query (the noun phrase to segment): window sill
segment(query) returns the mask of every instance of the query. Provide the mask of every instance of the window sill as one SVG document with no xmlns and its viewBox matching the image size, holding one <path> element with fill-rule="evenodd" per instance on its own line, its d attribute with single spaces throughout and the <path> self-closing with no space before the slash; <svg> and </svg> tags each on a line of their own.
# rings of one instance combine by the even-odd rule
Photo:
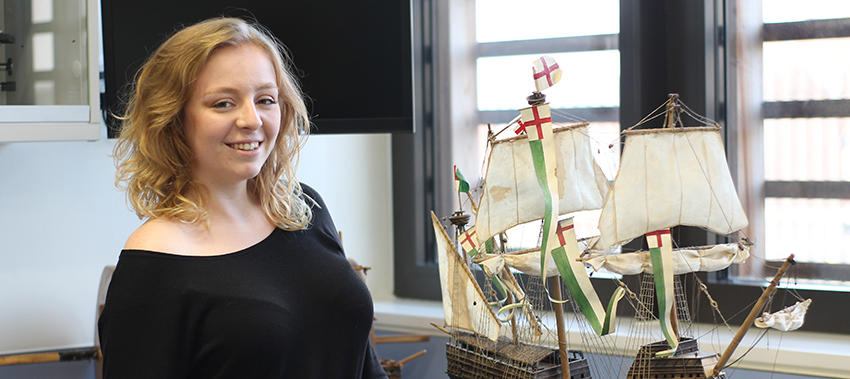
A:
<svg viewBox="0 0 850 379">
<path fill-rule="evenodd" d="M 0 143 L 15 142 L 69 141 L 95 141 L 101 138 L 101 123 L 0 123 Z"/>
<path fill-rule="evenodd" d="M 847 363 L 850 359 L 850 335 L 820 333 L 801 331 L 786 333 L 771 331 L 735 367 L 742 369 L 834 378 L 850 378 L 850 371 L 847 367 Z M 376 330 L 405 333 L 424 334 L 441 337 L 447 335 L 429 324 L 433 323 L 443 327 L 443 311 L 441 302 L 404 299 L 398 299 L 387 301 L 375 301 L 375 326 Z M 733 333 L 728 330 L 719 330 L 714 337 L 705 338 L 700 348 L 705 351 L 722 351 L 725 347 L 725 342 L 731 340 Z M 752 346 L 761 333 L 753 328 L 745 337 L 732 360 Z M 569 331 L 567 339 L 571 341 L 581 341 L 583 336 L 577 331 Z M 710 330 L 712 326 L 701 324 L 695 326 L 697 336 Z M 612 336 L 615 340 L 614 345 L 619 345 L 616 340 L 625 339 L 625 333 L 619 332 Z M 621 330 L 627 330 L 627 323 L 622 321 Z M 618 355 L 626 355 L 626 351 L 618 351 Z M 717 341 L 724 341 L 722 347 Z"/>
</svg>

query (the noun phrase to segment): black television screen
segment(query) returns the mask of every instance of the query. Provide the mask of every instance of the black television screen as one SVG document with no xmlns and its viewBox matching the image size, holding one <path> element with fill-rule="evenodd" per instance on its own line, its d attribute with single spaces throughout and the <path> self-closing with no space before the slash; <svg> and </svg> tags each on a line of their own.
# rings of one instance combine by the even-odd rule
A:
<svg viewBox="0 0 850 379">
<path fill-rule="evenodd" d="M 390 0 L 351 1 L 343 0 L 317 0 L 303 1 L 281 0 L 148 0 L 142 1 L 102 0 L 104 67 L 103 77 L 105 88 L 101 104 L 111 137 L 117 136 L 115 120 L 110 114 L 121 112 L 126 87 L 148 55 L 169 35 L 179 28 L 211 17 L 226 16 L 254 19 L 269 29 L 289 50 L 294 64 L 301 74 L 300 79 L 314 126 L 312 133 L 360 133 L 413 132 L 413 120 L 411 9 L 410 1 Z"/>
</svg>

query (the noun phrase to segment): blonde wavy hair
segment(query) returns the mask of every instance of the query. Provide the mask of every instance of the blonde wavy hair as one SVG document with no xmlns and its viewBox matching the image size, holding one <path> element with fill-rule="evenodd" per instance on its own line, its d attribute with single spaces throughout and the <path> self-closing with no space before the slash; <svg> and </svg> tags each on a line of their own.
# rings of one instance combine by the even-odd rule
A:
<svg viewBox="0 0 850 379">
<path fill-rule="evenodd" d="M 159 46 L 138 72 L 127 102 L 119 138 L 114 148 L 114 157 L 116 164 L 116 186 L 126 191 L 128 204 L 140 218 L 173 219 L 188 223 L 208 222 L 200 183 L 193 181 L 190 163 L 194 156 L 187 144 L 183 122 L 185 106 L 189 99 L 192 87 L 205 63 L 214 51 L 223 46 L 252 44 L 264 50 L 272 61 L 278 81 L 281 112 L 280 132 L 270 155 L 257 176 L 248 181 L 248 191 L 259 200 L 268 218 L 283 229 L 296 230 L 305 228 L 312 217 L 311 208 L 306 203 L 302 189 L 296 177 L 296 170 L 302 144 L 309 132 L 309 118 L 299 85 L 293 75 L 286 50 L 263 26 L 235 18 L 215 18 L 179 30 Z"/>
</svg>

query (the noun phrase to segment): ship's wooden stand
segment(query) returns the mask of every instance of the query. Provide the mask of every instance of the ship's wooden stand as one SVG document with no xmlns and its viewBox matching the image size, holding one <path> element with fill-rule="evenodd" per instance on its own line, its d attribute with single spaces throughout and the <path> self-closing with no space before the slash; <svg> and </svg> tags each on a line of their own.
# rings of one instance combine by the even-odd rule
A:
<svg viewBox="0 0 850 379">
<path fill-rule="evenodd" d="M 562 379 L 559 349 L 522 343 L 516 345 L 506 338 L 500 338 L 496 344 L 485 338 L 474 336 L 470 334 L 463 334 L 454 338 L 447 345 L 447 375 L 453 379 L 476 379 L 529 378 L 540 379 L 547 378 Z M 581 351 L 569 350 L 569 357 L 570 379 L 591 379 L 590 370 L 586 359 Z"/>
<path fill-rule="evenodd" d="M 720 373 L 716 376 L 711 376 L 718 359 L 717 354 L 700 351 L 696 340 L 691 338 L 680 339 L 679 347 L 673 356 L 665 357 L 657 357 L 656 353 L 669 349 L 669 344 L 665 341 L 654 342 L 641 347 L 626 377 L 628 379 L 686 379 L 726 379 L 725 373 Z"/>
</svg>

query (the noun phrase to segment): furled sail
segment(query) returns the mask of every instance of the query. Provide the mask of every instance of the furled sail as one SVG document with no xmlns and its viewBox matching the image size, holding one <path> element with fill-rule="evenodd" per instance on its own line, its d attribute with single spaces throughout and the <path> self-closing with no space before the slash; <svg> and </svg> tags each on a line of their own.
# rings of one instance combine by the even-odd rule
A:
<svg viewBox="0 0 850 379">
<path fill-rule="evenodd" d="M 487 275 L 491 276 L 501 271 L 506 266 L 528 275 L 537 276 L 541 276 L 540 253 L 539 247 L 526 250 L 501 254 L 481 254 L 475 258 L 475 262 L 481 265 Z M 592 237 L 579 239 L 578 243 L 580 251 L 585 251 L 599 239 L 597 235 Z M 554 263 L 553 259 L 549 257 L 550 262 L 545 277 L 551 277 L 559 275 L 558 269 Z"/>
<path fill-rule="evenodd" d="M 741 244 L 732 243 L 709 246 L 674 249 L 672 254 L 673 260 L 674 274 L 677 275 L 694 272 L 710 272 L 722 270 L 734 263 L 743 263 L 749 256 L 749 247 Z M 605 255 L 593 254 L 586 258 L 581 258 L 584 262 L 589 264 L 596 270 L 604 269 L 622 275 L 634 275 L 640 273 L 653 273 L 652 262 L 650 252 L 644 251 L 637 252 Z"/>
<path fill-rule="evenodd" d="M 804 323 L 805 317 L 808 307 L 811 303 L 811 299 L 808 299 L 774 313 L 765 313 L 754 321 L 755 326 L 762 328 L 773 328 L 782 331 L 793 331 L 799 329 Z"/>
<path fill-rule="evenodd" d="M 599 221 L 600 239 L 595 249 L 601 250 L 622 242 L 628 241 L 654 231 L 681 225 L 701 227 L 723 235 L 735 232 L 747 226 L 748 222 L 736 193 L 727 164 L 725 152 L 718 127 L 706 127 L 668 128 L 625 131 L 626 139 L 619 171 L 605 202 Z"/>
<path fill-rule="evenodd" d="M 515 269 L 529 275 L 542 276 L 540 271 L 541 267 L 540 262 L 540 249 L 520 254 L 505 253 L 507 254 L 486 254 L 481 256 L 476 259 L 476 263 L 480 264 L 488 276 L 492 276 L 501 271 L 507 266 Z M 550 256 L 550 263 L 547 267 L 547 272 L 545 277 L 550 277 L 559 275 L 558 270 Z"/>
<path fill-rule="evenodd" d="M 544 199 L 537 181 L 528 139 L 525 134 L 512 138 L 493 142 L 483 192 L 476 217 L 476 228 L 479 240 L 484 240 L 512 227 L 526 222 L 543 218 L 544 208 Z M 601 209 L 609 187 L 608 181 L 594 160 L 588 135 L 587 122 L 575 125 L 554 129 L 556 152 L 556 169 L 559 189 L 558 214 L 564 214 L 584 210 Z"/>
<path fill-rule="evenodd" d="M 496 314 L 489 305 L 483 293 L 468 268 L 459 255 L 443 229 L 436 216 L 432 211 L 432 219 L 438 247 L 438 260 L 445 320 L 447 326 L 465 329 L 487 337 L 494 342 L 498 339 L 501 325 Z"/>
</svg>

